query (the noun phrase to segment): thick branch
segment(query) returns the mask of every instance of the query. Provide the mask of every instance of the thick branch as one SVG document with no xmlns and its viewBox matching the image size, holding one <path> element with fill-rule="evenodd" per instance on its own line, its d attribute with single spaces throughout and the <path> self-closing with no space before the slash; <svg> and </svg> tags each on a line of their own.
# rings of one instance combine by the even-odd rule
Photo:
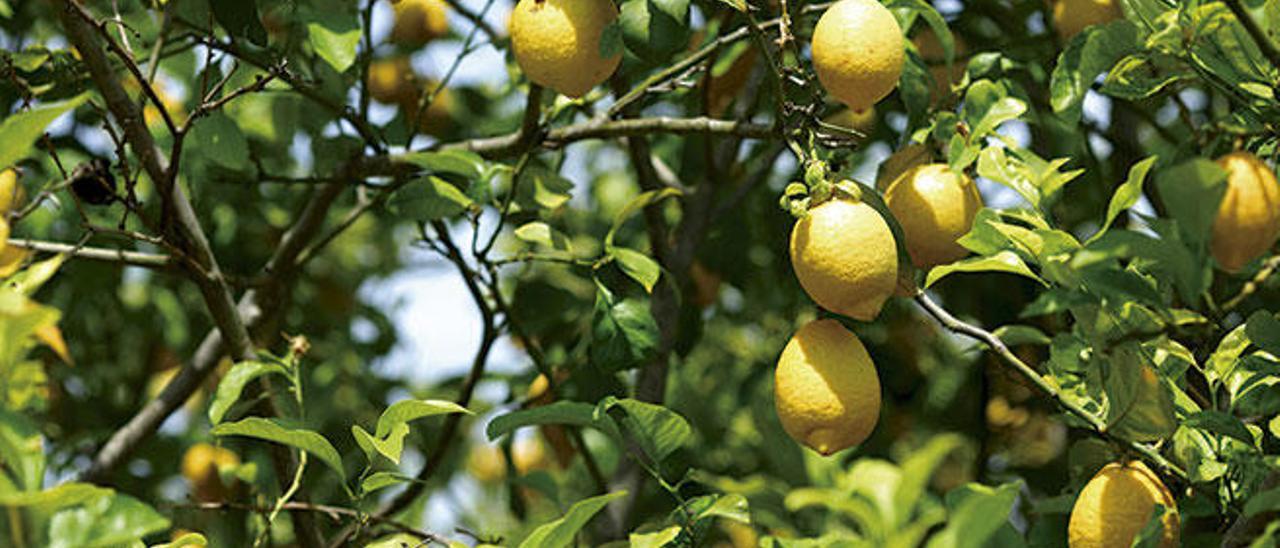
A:
<svg viewBox="0 0 1280 548">
<path fill-rule="evenodd" d="M 774 126 L 704 117 L 684 118 L 654 117 L 605 121 L 590 121 L 554 129 L 546 133 L 537 144 L 548 148 L 560 147 L 580 140 L 625 137 L 659 133 L 683 135 L 694 134 L 723 134 L 755 139 L 770 139 L 779 136 Z M 507 157 L 520 152 L 523 132 L 517 131 L 506 135 L 469 140 L 445 145 L 443 149 L 462 149 L 478 153 L 488 158 Z"/>
</svg>

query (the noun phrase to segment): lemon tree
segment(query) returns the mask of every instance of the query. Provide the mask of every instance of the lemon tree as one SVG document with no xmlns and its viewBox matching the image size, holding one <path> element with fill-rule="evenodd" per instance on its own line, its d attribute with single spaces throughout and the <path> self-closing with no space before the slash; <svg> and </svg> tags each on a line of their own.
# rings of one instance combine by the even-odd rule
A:
<svg viewBox="0 0 1280 548">
<path fill-rule="evenodd" d="M 994 3 L 902 0 L 147 0 L 0 2 L 0 493 L 2 546 L 716 546 L 1069 547 L 1273 546 L 1280 537 L 1280 8 L 1274 0 L 1008 0 Z"/>
</svg>

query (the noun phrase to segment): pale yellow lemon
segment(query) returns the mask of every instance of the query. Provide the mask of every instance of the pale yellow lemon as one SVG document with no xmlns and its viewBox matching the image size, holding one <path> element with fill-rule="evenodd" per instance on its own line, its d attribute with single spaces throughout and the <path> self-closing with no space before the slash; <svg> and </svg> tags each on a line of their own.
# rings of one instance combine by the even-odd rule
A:
<svg viewBox="0 0 1280 548">
<path fill-rule="evenodd" d="M 509 24 L 509 32 L 516 61 L 531 81 L 571 97 L 580 97 L 605 80 L 615 71 L 621 59 L 620 53 L 607 58 L 601 55 L 601 39 L 604 29 L 617 19 L 618 11 L 612 0 L 520 0 L 513 10 Z"/>
<path fill-rule="evenodd" d="M 871 434 L 878 420 L 881 400 L 879 380 L 871 358 L 858 338 L 835 320 L 824 319 L 810 322 L 799 329 L 789 341 L 777 363 L 774 388 L 776 412 L 785 431 L 798 442 L 825 456 L 861 443 Z"/>
<path fill-rule="evenodd" d="M 895 239 L 887 223 L 877 210 L 862 202 L 843 199 L 832 199 L 813 208 L 794 225 L 790 241 L 790 257 L 797 277 L 803 289 L 819 305 L 831 311 L 864 321 L 873 320 L 897 285 L 898 265 Z"/>
<path fill-rule="evenodd" d="M 1227 173 L 1226 190 L 1218 209 L 1212 228 L 1211 252 L 1219 264 L 1227 271 L 1236 271 L 1267 251 L 1275 242 L 1280 231 L 1280 187 L 1275 172 L 1262 161 L 1249 152 L 1237 151 L 1220 157 L 1217 162 Z"/>
<path fill-rule="evenodd" d="M 819 80 L 828 93 L 841 102 L 856 110 L 867 109 L 890 93 L 897 86 L 905 58 L 902 31 L 892 13 L 875 0 L 839 0 L 824 12 L 815 27 L 812 38 L 812 58 Z"/>
<path fill-rule="evenodd" d="M 956 241 L 971 230 L 977 212 L 983 207 L 982 199 L 973 181 L 963 174 L 956 173 L 946 164 L 935 163 L 917 166 L 895 180 L 885 192 L 885 202 L 902 229 L 905 246 L 915 267 L 924 269 L 961 259 L 969 253 Z"/>
<path fill-rule="evenodd" d="M 1062 39 L 1068 40 L 1089 26 L 1106 23 L 1124 17 L 1123 11 L 1118 0 L 1054 0 L 1052 10 L 1055 30 Z"/>
<path fill-rule="evenodd" d="M 1173 496 L 1156 475 L 1141 462 L 1133 461 L 1128 463 L 1112 463 L 1105 466 L 1088 482 L 1078 495 L 1070 516 L 1068 535 L 1070 548 L 1128 548 L 1150 520 L 1156 504 L 1164 505 L 1165 511 L 1161 518 L 1163 532 L 1158 547 L 1171 548 L 1178 546 L 1180 521 Z"/>
</svg>

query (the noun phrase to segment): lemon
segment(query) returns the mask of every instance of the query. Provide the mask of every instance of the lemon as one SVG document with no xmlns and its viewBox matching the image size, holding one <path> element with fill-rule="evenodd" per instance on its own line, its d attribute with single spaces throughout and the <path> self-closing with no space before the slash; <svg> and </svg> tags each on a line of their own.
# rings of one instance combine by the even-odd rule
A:
<svg viewBox="0 0 1280 548">
<path fill-rule="evenodd" d="M 905 58 L 902 32 L 894 16 L 876 0 L 840 0 L 829 8 L 818 21 L 812 36 L 812 51 L 813 61 L 819 80 L 828 93 L 854 110 L 867 109 L 887 95 L 897 86 Z"/>
<path fill-rule="evenodd" d="M 612 0 L 520 0 L 514 8 L 509 24 L 509 32 L 516 61 L 532 82 L 552 89 L 569 97 L 580 97 L 595 86 L 603 82 L 614 72 L 621 60 L 620 53 L 608 58 L 601 57 L 600 44 L 604 29 L 617 19 L 618 11 Z"/>
<path fill-rule="evenodd" d="M 23 248 L 5 244 L 0 244 L 0 278 L 8 277 L 19 270 L 23 265 L 28 255 L 28 250 Z"/>
<path fill-rule="evenodd" d="M 415 76 L 409 58 L 402 56 L 373 60 L 369 66 L 366 83 L 370 96 L 378 102 L 389 104 L 396 104 L 408 100 L 416 100 L 417 94 Z"/>
<path fill-rule="evenodd" d="M 874 130 L 877 119 L 874 107 L 870 107 L 862 110 L 848 109 L 844 109 L 827 117 L 826 122 L 831 124 L 850 129 L 855 130 L 865 135 Z"/>
<path fill-rule="evenodd" d="M 218 447 L 205 443 L 197 443 L 189 448 L 183 456 L 181 463 L 181 474 L 191 483 L 196 499 L 207 502 L 225 500 L 230 493 L 231 486 L 224 484 L 219 475 L 220 469 L 238 466 L 240 461 L 237 455 L 229 449 Z"/>
<path fill-rule="evenodd" d="M 410 47 L 420 47 L 432 40 L 445 36 L 448 32 L 448 25 L 446 13 L 446 3 L 442 0 L 393 0 L 394 18 L 391 39 L 395 43 Z"/>
<path fill-rule="evenodd" d="M 1112 463 L 1105 466 L 1088 482 L 1078 495 L 1069 520 L 1069 547 L 1074 548 L 1097 548 L 1128 547 L 1150 519 L 1157 503 L 1166 508 L 1161 519 L 1164 531 L 1159 546 L 1163 548 L 1171 548 L 1178 545 L 1179 531 L 1179 518 L 1173 496 L 1154 473 L 1139 461 L 1133 461 L 1125 464 Z"/>
<path fill-rule="evenodd" d="M 881 400 L 878 376 L 868 353 L 857 337 L 835 320 L 824 319 L 810 322 L 799 329 L 785 347 L 777 365 L 774 388 L 776 412 L 785 430 L 793 439 L 825 456 L 861 443 L 870 435 L 878 420 Z"/>
<path fill-rule="evenodd" d="M 892 182 L 885 193 L 885 202 L 902 228 L 906 248 L 915 267 L 924 269 L 958 260 L 969 253 L 956 241 L 971 229 L 976 214 L 983 206 L 982 199 L 973 181 L 963 174 L 957 174 L 946 164 L 935 163 L 915 167 Z"/>
<path fill-rule="evenodd" d="M 19 177 L 17 171 L 11 167 L 0 171 L 0 213 L 7 213 L 17 208 L 21 207 L 25 198 L 25 190 L 19 182 Z"/>
<path fill-rule="evenodd" d="M 545 450 L 543 443 L 536 438 L 524 438 L 515 442 L 512 447 L 512 463 L 514 468 L 519 474 L 523 475 L 535 470 L 547 469 L 551 467 L 551 461 Z"/>
<path fill-rule="evenodd" d="M 833 199 L 815 207 L 793 227 L 790 242 L 791 261 L 801 286 L 817 304 L 831 311 L 864 321 L 873 320 L 889 296 L 894 292 L 897 282 L 897 260 L 896 243 L 889 227 L 878 211 L 864 203 L 841 199 Z"/>
<path fill-rule="evenodd" d="M 471 475 L 482 483 L 496 483 L 502 481 L 506 475 L 506 460 L 499 448 L 488 445 L 475 445 L 470 450 L 466 463 L 466 468 Z"/>
<path fill-rule="evenodd" d="M 1115 0 L 1057 0 L 1053 2 L 1052 11 L 1055 29 L 1060 37 L 1064 40 L 1068 40 L 1089 26 L 1105 23 L 1124 17 L 1119 1 Z"/>
<path fill-rule="evenodd" d="M 929 163 L 931 159 L 930 149 L 925 145 L 918 143 L 910 143 L 890 156 L 880 165 L 876 181 L 876 189 L 883 191 L 902 174 L 917 166 Z"/>
<path fill-rule="evenodd" d="M 1226 271 L 1236 271 L 1269 249 L 1280 232 L 1280 186 L 1274 171 L 1250 152 L 1238 151 L 1220 157 L 1217 162 L 1227 173 L 1226 191 L 1219 206 L 1212 228 L 1211 253 Z"/>
</svg>

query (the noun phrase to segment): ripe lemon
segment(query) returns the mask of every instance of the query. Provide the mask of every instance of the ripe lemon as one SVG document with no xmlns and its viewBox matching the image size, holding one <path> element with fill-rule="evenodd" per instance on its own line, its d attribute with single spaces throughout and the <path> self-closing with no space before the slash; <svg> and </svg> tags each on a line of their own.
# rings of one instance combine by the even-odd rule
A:
<svg viewBox="0 0 1280 548">
<path fill-rule="evenodd" d="M 1129 547 L 1136 536 L 1147 524 L 1157 503 L 1165 507 L 1165 512 L 1162 516 L 1163 534 L 1159 547 L 1170 548 L 1178 546 L 1179 530 L 1179 518 L 1173 496 L 1154 473 L 1139 461 L 1133 461 L 1125 464 L 1112 463 L 1105 466 L 1088 482 L 1078 495 L 1069 520 L 1069 547 L 1074 548 L 1098 548 Z"/>
<path fill-rule="evenodd" d="M 396 104 L 406 100 L 416 100 L 417 94 L 414 71 L 408 58 L 403 56 L 379 59 L 370 62 L 366 82 L 370 96 L 376 101 L 387 104 Z"/>
<path fill-rule="evenodd" d="M 956 242 L 970 230 L 977 212 L 983 207 L 982 199 L 973 181 L 963 174 L 957 174 L 946 164 L 935 163 L 915 167 L 892 182 L 885 193 L 885 202 L 901 226 L 907 249 L 914 265 L 921 270 L 952 262 L 967 255 L 968 251 Z"/>
<path fill-rule="evenodd" d="M 827 117 L 826 122 L 831 124 L 850 129 L 855 130 L 863 134 L 868 134 L 874 129 L 877 120 L 875 108 L 871 107 L 861 110 L 849 109 L 844 109 Z"/>
<path fill-rule="evenodd" d="M 448 32 L 446 5 L 443 0 L 393 0 L 394 18 L 391 39 L 395 43 L 410 47 L 420 47 L 432 40 L 445 36 Z"/>
<path fill-rule="evenodd" d="M 890 156 L 880 165 L 876 181 L 876 188 L 883 192 L 900 176 L 913 168 L 930 162 L 931 158 L 930 150 L 926 145 L 918 143 L 910 143 Z"/>
<path fill-rule="evenodd" d="M 784 348 L 775 372 L 775 405 L 777 414 L 785 430 L 793 439 L 825 456 L 861 443 L 870 435 L 878 420 L 881 400 L 878 376 L 868 353 L 857 337 L 834 319 L 811 321 L 799 329 Z"/>
<path fill-rule="evenodd" d="M 1115 0 L 1057 0 L 1053 3 L 1052 10 L 1055 29 L 1060 37 L 1064 40 L 1068 40 L 1089 26 L 1105 23 L 1122 18 L 1124 14 L 1119 2 Z"/>
<path fill-rule="evenodd" d="M 827 9 L 815 27 L 812 39 L 813 62 L 819 79 L 825 89 L 838 100 L 855 110 L 867 109 L 887 95 L 897 86 L 905 58 L 901 28 L 892 14 L 876 0 L 841 0 Z"/>
<path fill-rule="evenodd" d="M 469 473 L 481 483 L 496 483 L 502 481 L 506 475 L 506 460 L 499 448 L 491 445 L 475 445 L 470 450 L 466 463 L 466 467 Z"/>
<path fill-rule="evenodd" d="M 841 199 L 833 199 L 817 206 L 794 225 L 790 241 L 791 261 L 801 286 L 817 304 L 831 311 L 864 321 L 874 319 L 889 296 L 893 294 L 897 283 L 898 265 L 895 239 L 888 225 L 878 211 L 864 203 Z"/>
<path fill-rule="evenodd" d="M 597 85 L 603 82 L 614 72 L 621 60 L 620 53 L 607 59 L 601 56 L 600 43 L 603 30 L 617 18 L 619 12 L 611 0 L 520 0 L 514 9 L 509 24 L 509 30 L 516 61 L 532 82 L 552 89 L 569 97 L 580 97 Z"/>
<path fill-rule="evenodd" d="M 7 213 L 22 206 L 25 199 L 25 191 L 21 184 L 18 183 L 19 178 L 16 170 L 11 168 L 0 171 L 0 213 Z"/>
<path fill-rule="evenodd" d="M 1219 206 L 1212 228 L 1211 252 L 1220 265 L 1227 271 L 1236 271 L 1269 249 L 1280 232 L 1280 187 L 1275 172 L 1250 152 L 1238 151 L 1220 157 L 1217 162 L 1227 173 L 1226 191 Z"/>
<path fill-rule="evenodd" d="M 189 448 L 183 456 L 181 464 L 181 473 L 192 485 L 194 495 L 197 500 L 208 502 L 225 500 L 231 492 L 231 486 L 223 483 L 219 475 L 219 469 L 237 466 L 241 463 L 238 456 L 230 450 L 222 447 L 216 447 L 206 443 L 197 443 Z"/>
</svg>

